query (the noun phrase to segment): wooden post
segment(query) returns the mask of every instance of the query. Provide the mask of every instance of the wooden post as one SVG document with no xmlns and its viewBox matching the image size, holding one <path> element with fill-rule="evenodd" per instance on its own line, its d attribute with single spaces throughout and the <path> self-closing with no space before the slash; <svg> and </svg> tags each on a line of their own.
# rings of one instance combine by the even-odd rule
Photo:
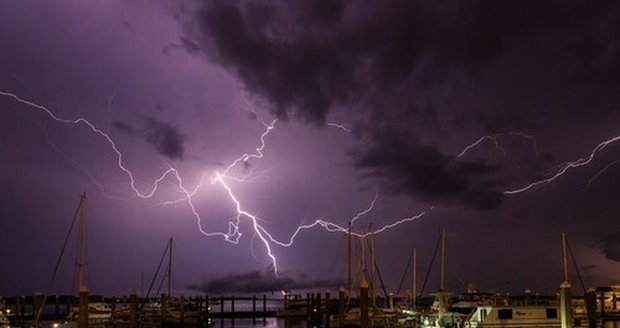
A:
<svg viewBox="0 0 620 328">
<path fill-rule="evenodd" d="M 210 317 L 210 313 L 209 296 L 205 294 L 205 298 L 204 311 L 200 312 L 200 317 L 203 324 L 204 325 L 208 326 L 209 325 Z"/>
<path fill-rule="evenodd" d="M 597 304 L 597 300 L 596 291 L 592 290 L 590 290 L 586 293 L 585 298 L 585 300 L 587 313 L 588 323 L 588 327 L 595 328 L 596 328 Z"/>
<path fill-rule="evenodd" d="M 21 322 L 21 326 L 24 327 L 25 325 L 25 321 L 26 305 L 26 300 L 25 296 L 21 296 L 20 300 L 21 307 L 20 312 Z"/>
<path fill-rule="evenodd" d="M 21 317 L 22 309 L 23 306 L 21 302 L 22 298 L 21 297 L 17 297 L 15 303 L 16 301 L 15 310 L 15 314 L 17 317 Z"/>
<path fill-rule="evenodd" d="M 180 311 L 180 323 L 181 327 L 184 327 L 185 319 L 185 299 L 183 295 L 180 295 L 179 303 Z"/>
<path fill-rule="evenodd" d="M 111 316 L 114 320 L 116 317 L 116 304 L 117 300 L 115 295 L 112 295 L 111 300 L 111 304 L 110 302 L 111 308 Z"/>
<path fill-rule="evenodd" d="M 130 328 L 137 328 L 138 326 L 138 301 L 137 297 L 136 290 L 132 290 L 130 293 L 129 297 L 130 307 L 130 314 L 129 318 L 130 324 Z"/>
<path fill-rule="evenodd" d="M 252 315 L 253 323 L 255 326 L 256 322 L 256 295 L 253 295 L 252 300 Z"/>
<path fill-rule="evenodd" d="M 365 279 L 360 284 L 360 326 L 362 328 L 369 328 L 369 307 L 368 290 L 369 286 Z"/>
<path fill-rule="evenodd" d="M 325 296 L 325 309 L 324 313 L 325 317 L 325 321 L 324 327 L 329 328 L 330 328 L 330 324 L 331 306 L 330 292 L 331 291 L 327 290 Z"/>
<path fill-rule="evenodd" d="M 263 295 L 263 325 L 266 325 L 267 312 L 266 299 L 266 295 Z"/>
<path fill-rule="evenodd" d="M 316 296 L 316 300 L 315 311 L 316 309 L 315 315 L 316 313 L 315 319 L 314 326 L 320 326 L 322 321 L 322 307 L 321 294 L 319 291 Z"/>
<path fill-rule="evenodd" d="M 222 318 L 225 310 L 224 305 L 225 300 L 224 297 L 225 296 L 221 296 L 220 303 L 220 308 L 222 316 Z"/>
<path fill-rule="evenodd" d="M 345 311 L 345 304 L 346 300 L 345 289 L 344 287 L 340 287 L 339 292 L 339 306 L 338 323 L 338 327 L 340 328 L 344 327 Z"/>
<path fill-rule="evenodd" d="M 312 309 L 310 308 L 312 307 L 311 302 L 311 294 L 308 292 L 306 296 L 306 300 L 307 316 L 306 316 L 308 321 L 310 320 L 311 312 Z"/>
<path fill-rule="evenodd" d="M 54 299 L 55 309 L 55 318 L 57 321 L 60 317 L 60 297 L 59 295 L 55 295 L 55 301 Z"/>
<path fill-rule="evenodd" d="M 66 312 L 65 313 L 67 316 L 70 312 L 71 314 L 72 304 L 72 297 L 70 296 L 65 299 Z"/>
<path fill-rule="evenodd" d="M 79 290 L 79 309 L 78 328 L 88 328 L 88 322 L 89 310 L 88 312 L 89 304 L 89 291 L 86 286 L 82 285 Z"/>
<path fill-rule="evenodd" d="M 166 324 L 168 312 L 168 295 L 165 293 L 161 293 L 160 296 L 160 300 L 161 306 L 160 310 L 161 322 L 161 328 L 166 327 Z"/>
<path fill-rule="evenodd" d="M 601 315 L 600 313 L 601 318 L 605 317 L 605 290 L 601 290 L 600 293 L 600 299 Z"/>
<path fill-rule="evenodd" d="M 232 317 L 234 321 L 235 313 L 235 299 L 234 295 L 232 296 L 231 297 L 231 307 Z"/>
</svg>

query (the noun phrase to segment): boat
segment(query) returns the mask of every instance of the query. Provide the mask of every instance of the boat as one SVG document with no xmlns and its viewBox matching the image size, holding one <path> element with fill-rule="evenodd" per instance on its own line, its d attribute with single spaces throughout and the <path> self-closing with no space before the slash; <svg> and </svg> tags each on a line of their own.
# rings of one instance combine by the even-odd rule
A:
<svg viewBox="0 0 620 328">
<path fill-rule="evenodd" d="M 9 320 L 3 312 L 0 312 L 0 328 L 9 328 L 10 326 L 10 322 Z"/>
<path fill-rule="evenodd" d="M 279 317 L 304 317 L 308 315 L 308 304 L 307 300 L 304 300 L 300 294 L 295 294 L 288 290 L 283 291 L 284 297 L 284 309 L 280 311 L 277 311 L 276 316 Z"/>
<path fill-rule="evenodd" d="M 113 311 L 111 305 L 106 303 L 100 302 L 94 303 L 88 303 L 88 326 L 101 326 L 106 325 L 110 323 L 112 319 L 112 315 Z M 67 322 L 62 326 L 72 326 L 79 321 L 79 307 L 72 307 L 71 312 L 66 316 Z"/>
<path fill-rule="evenodd" d="M 464 328 L 488 328 L 511 327 L 546 327 L 561 328 L 561 323 L 559 313 L 559 309 L 557 305 L 528 305 L 506 306 L 498 306 L 485 305 L 476 307 L 476 309 L 465 322 Z"/>
</svg>

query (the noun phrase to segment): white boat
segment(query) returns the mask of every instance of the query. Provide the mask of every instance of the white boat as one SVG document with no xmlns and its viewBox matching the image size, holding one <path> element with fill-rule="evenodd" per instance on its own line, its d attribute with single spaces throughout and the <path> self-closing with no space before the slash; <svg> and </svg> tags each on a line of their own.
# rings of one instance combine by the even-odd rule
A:
<svg viewBox="0 0 620 328">
<path fill-rule="evenodd" d="M 112 309 L 110 305 L 106 303 L 100 302 L 94 303 L 88 303 L 88 325 L 91 326 L 104 325 L 110 323 L 112 318 Z M 67 319 L 70 323 L 77 324 L 79 317 L 79 307 L 73 307 L 72 310 L 67 317 Z"/>
<path fill-rule="evenodd" d="M 554 305 L 536 305 L 504 306 L 497 306 L 485 305 L 483 306 L 478 306 L 474 312 L 465 320 L 464 327 L 469 328 L 485 328 L 524 327 L 531 328 L 546 327 L 561 328 L 561 323 L 559 314 L 560 312 L 558 306 Z"/>
</svg>

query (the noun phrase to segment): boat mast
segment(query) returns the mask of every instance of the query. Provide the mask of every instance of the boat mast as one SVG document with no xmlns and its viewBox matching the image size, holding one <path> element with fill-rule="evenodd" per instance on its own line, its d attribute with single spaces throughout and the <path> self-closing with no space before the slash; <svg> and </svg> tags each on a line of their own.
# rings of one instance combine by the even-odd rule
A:
<svg viewBox="0 0 620 328">
<path fill-rule="evenodd" d="M 567 255 L 566 251 L 567 247 L 566 242 L 566 236 L 564 232 L 562 232 L 561 235 L 562 244 L 563 264 L 563 274 L 564 280 L 562 281 L 568 283 L 568 276 L 567 259 Z"/>
<path fill-rule="evenodd" d="M 438 306 L 438 322 L 439 326 L 444 326 L 444 317 L 446 310 L 446 293 L 444 289 L 445 287 L 445 250 L 446 242 L 445 233 L 445 229 L 442 229 L 440 238 L 441 246 L 441 252 L 440 275 L 440 289 L 437 294 Z"/>
<path fill-rule="evenodd" d="M 441 236 L 441 255 L 440 276 L 440 290 L 444 291 L 445 273 L 445 250 L 446 242 L 445 233 L 445 229 L 442 229 Z"/>
<path fill-rule="evenodd" d="M 364 247 L 365 249 L 365 231 L 363 228 L 361 232 L 361 237 L 358 238 L 359 242 L 358 244 L 359 246 L 359 271 L 360 277 L 359 282 L 366 281 L 366 273 L 365 252 Z"/>
<path fill-rule="evenodd" d="M 348 230 L 346 238 L 347 238 L 347 291 L 351 296 L 352 280 L 352 262 L 351 243 L 352 223 L 353 222 L 349 221 L 348 226 Z"/>
<path fill-rule="evenodd" d="M 80 203 L 80 210 L 79 233 L 79 254 L 77 266 L 78 266 L 78 287 L 80 291 L 87 289 L 84 282 L 84 269 L 86 264 L 85 260 L 86 256 L 86 252 L 85 248 L 86 242 L 86 227 L 87 205 L 87 199 L 86 192 L 84 192 L 81 198 Z"/>
<path fill-rule="evenodd" d="M 370 282 L 371 292 L 371 305 L 376 308 L 376 271 L 377 273 L 376 264 L 376 251 L 375 230 L 374 225 L 371 223 L 369 227 L 370 238 L 370 242 L 371 250 L 370 248 L 371 266 Z"/>
<path fill-rule="evenodd" d="M 172 271 L 172 256 L 173 242 L 173 238 L 170 238 L 169 241 L 169 254 L 168 273 L 167 271 L 168 279 L 168 287 L 167 285 L 168 294 L 169 298 L 171 295 L 171 291 Z"/>
<path fill-rule="evenodd" d="M 561 235 L 562 245 L 563 265 L 563 269 L 564 279 L 560 286 L 560 310 L 561 328 L 572 328 L 573 324 L 572 310 L 571 297 L 571 285 L 568 279 L 567 259 L 566 246 L 566 236 L 563 231 Z"/>
<path fill-rule="evenodd" d="M 86 228 L 87 206 L 87 199 L 86 192 L 84 192 L 81 198 L 80 203 L 79 244 L 78 271 L 79 301 L 78 324 L 79 328 L 88 328 L 88 319 L 89 315 L 88 311 L 89 307 L 89 290 L 86 286 L 84 280 L 84 269 L 86 265 Z"/>
<path fill-rule="evenodd" d="M 411 297 L 412 301 L 412 308 L 416 308 L 417 288 L 417 271 L 416 273 L 417 266 L 417 262 L 416 264 L 417 258 L 417 252 L 416 248 L 413 248 L 412 255 L 412 293 Z"/>
</svg>

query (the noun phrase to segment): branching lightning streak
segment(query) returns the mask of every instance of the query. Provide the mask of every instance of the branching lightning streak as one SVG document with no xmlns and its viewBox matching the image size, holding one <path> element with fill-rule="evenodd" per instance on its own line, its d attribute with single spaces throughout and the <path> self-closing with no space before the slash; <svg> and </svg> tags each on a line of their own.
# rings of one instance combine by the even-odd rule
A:
<svg viewBox="0 0 620 328">
<path fill-rule="evenodd" d="M 303 230 L 309 229 L 318 226 L 323 227 L 326 231 L 334 233 L 334 232 L 346 234 L 349 232 L 347 228 L 332 222 L 326 221 L 322 219 L 319 219 L 310 224 L 304 225 L 300 225 L 292 235 L 288 242 L 282 242 L 273 238 L 268 234 L 267 234 L 272 242 L 283 247 L 290 247 L 299 233 Z M 395 222 L 386 225 L 375 231 L 374 234 L 378 234 L 404 223 L 413 221 L 422 217 L 429 212 L 423 211 L 416 215 L 395 221 Z M 359 238 L 363 238 L 373 234 L 373 232 L 365 232 L 363 233 L 351 232 L 351 235 Z M 364 211 L 366 212 L 370 211 L 372 207 Z M 430 211 L 434 210 L 431 206 Z"/>
<path fill-rule="evenodd" d="M 492 141 L 497 149 L 498 149 L 505 155 L 506 153 L 504 149 L 500 146 L 498 141 L 496 137 L 494 136 L 487 135 L 480 138 L 478 140 L 464 148 L 456 157 L 456 159 L 458 159 L 462 157 L 472 149 L 482 143 L 483 141 L 488 140 Z"/>
<path fill-rule="evenodd" d="M 501 151 L 504 156 L 506 155 L 506 151 L 500 144 L 497 138 L 501 136 L 508 135 L 512 135 L 528 139 L 532 141 L 534 149 L 537 155 L 538 153 L 537 144 L 535 139 L 531 136 L 524 134 L 520 132 L 510 132 L 506 133 L 482 136 L 476 141 L 465 147 L 455 158 L 459 159 L 468 153 L 472 149 L 479 145 L 486 140 L 493 142 L 495 148 Z"/>
<path fill-rule="evenodd" d="M 260 136 L 260 144 L 252 154 L 245 154 L 236 159 L 222 172 L 216 172 L 211 183 L 221 185 L 226 191 L 236 210 L 236 215 L 233 221 L 229 222 L 228 232 L 207 232 L 202 228 L 201 217 L 194 206 L 192 198 L 204 185 L 204 175 L 201 179 L 199 184 L 191 191 L 186 188 L 178 170 L 171 166 L 161 174 L 153 183 L 151 188 L 145 191 L 140 191 L 136 186 L 136 182 L 132 172 L 123 165 L 123 155 L 111 137 L 82 116 L 76 119 L 67 119 L 59 117 L 46 107 L 24 99 L 12 93 L 0 91 L 0 95 L 11 98 L 20 103 L 41 110 L 54 120 L 58 122 L 76 125 L 85 124 L 91 131 L 105 139 L 116 155 L 118 167 L 129 177 L 131 188 L 136 196 L 145 199 L 151 198 L 157 191 L 160 183 L 170 175 L 175 178 L 179 190 L 183 193 L 184 197 L 174 200 L 162 202 L 162 205 L 176 204 L 182 201 L 186 201 L 195 217 L 200 232 L 206 236 L 219 236 L 232 243 L 237 244 L 242 234 L 239 230 L 239 224 L 242 217 L 249 219 L 256 234 L 262 241 L 273 264 L 274 273 L 277 273 L 277 260 L 271 248 L 272 243 L 284 247 L 290 247 L 299 233 L 303 230 L 318 226 L 322 227 L 329 232 L 348 233 L 347 229 L 335 223 L 319 219 L 308 225 L 300 225 L 287 242 L 278 241 L 260 224 L 257 216 L 245 210 L 231 188 L 227 183 L 226 179 L 241 181 L 245 180 L 230 176 L 230 172 L 240 163 L 244 163 L 251 159 L 259 159 L 263 157 L 263 151 L 266 146 L 265 138 L 274 128 L 277 121 L 275 120 L 268 124 L 263 123 L 266 129 Z M 375 231 L 376 234 L 424 216 L 428 212 L 422 212 L 416 215 L 389 224 Z M 362 216 L 373 210 L 378 197 L 376 194 L 369 207 L 358 213 L 349 221 L 353 223 Z M 351 131 L 342 125 L 333 123 L 329 125 L 342 129 L 345 133 Z M 352 233 L 352 235 L 360 238 L 372 234 L 368 233 Z"/>
<path fill-rule="evenodd" d="M 46 107 L 21 98 L 14 94 L 0 91 L 0 95 L 12 98 L 18 102 L 38 109 L 43 111 L 54 120 L 59 122 L 77 125 L 81 123 L 86 125 L 95 133 L 103 137 L 108 143 L 116 154 L 117 156 L 117 163 L 120 169 L 127 174 L 130 180 L 130 184 L 132 189 L 137 196 L 143 198 L 150 198 L 156 191 L 159 183 L 169 174 L 175 174 L 178 178 L 178 173 L 175 168 L 170 168 L 163 173 L 160 177 L 156 179 L 151 190 L 145 193 L 140 192 L 136 185 L 134 177 L 131 171 L 126 168 L 123 164 L 123 156 L 110 136 L 101 130 L 97 128 L 90 122 L 84 118 L 81 117 L 74 120 L 61 118 L 56 115 Z"/>
<path fill-rule="evenodd" d="M 568 162 L 561 166 L 555 174 L 548 178 L 537 181 L 518 189 L 504 191 L 503 193 L 508 195 L 517 194 L 527 191 L 531 189 L 551 182 L 557 179 L 565 174 L 569 170 L 587 165 L 592 162 L 596 155 L 601 151 L 611 144 L 616 142 L 620 140 L 620 136 L 616 136 L 612 138 L 607 140 L 600 143 L 596 146 L 594 148 L 588 156 L 580 158 L 572 162 Z"/>
<path fill-rule="evenodd" d="M 620 160 L 616 160 L 608 164 L 604 167 L 591 178 L 588 181 L 586 189 L 589 189 L 594 181 L 610 168 L 610 167 L 620 163 Z"/>
<path fill-rule="evenodd" d="M 347 128 L 345 125 L 337 123 L 329 122 L 331 123 L 326 123 L 327 126 L 330 126 L 335 127 L 342 130 L 343 131 L 348 133 L 352 132 L 351 129 Z"/>
</svg>

